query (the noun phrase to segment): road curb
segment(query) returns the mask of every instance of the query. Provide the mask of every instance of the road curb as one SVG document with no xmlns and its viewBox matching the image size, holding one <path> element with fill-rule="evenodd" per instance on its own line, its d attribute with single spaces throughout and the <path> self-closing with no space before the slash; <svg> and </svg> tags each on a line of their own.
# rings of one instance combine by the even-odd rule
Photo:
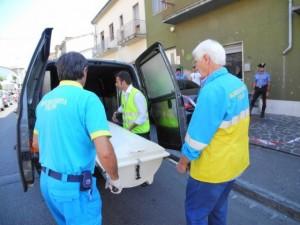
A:
<svg viewBox="0 0 300 225">
<path fill-rule="evenodd" d="M 250 183 L 244 180 L 245 179 L 238 178 L 235 182 L 233 188 L 236 191 L 251 199 L 252 199 L 268 207 L 272 208 L 293 219 L 300 222 L 300 204 L 289 200 L 279 195 L 272 193 L 271 192 L 267 190 Z M 179 160 L 179 155 L 174 153 L 173 151 L 169 151 L 170 155 L 168 158 L 169 158 L 173 161 L 178 162 Z"/>
<path fill-rule="evenodd" d="M 276 210 L 280 212 L 297 221 L 300 221 L 300 204 L 291 201 L 273 193 L 269 192 L 266 190 L 256 186 L 246 181 L 241 179 L 237 179 L 234 184 L 233 189 L 234 190 L 252 199 Z"/>
</svg>

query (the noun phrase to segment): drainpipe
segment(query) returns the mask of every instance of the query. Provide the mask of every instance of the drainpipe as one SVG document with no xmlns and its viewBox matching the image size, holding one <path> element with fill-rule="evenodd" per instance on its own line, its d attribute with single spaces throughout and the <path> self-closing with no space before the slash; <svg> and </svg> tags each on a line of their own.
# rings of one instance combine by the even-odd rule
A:
<svg viewBox="0 0 300 225">
<path fill-rule="evenodd" d="M 284 56 L 292 47 L 292 0 L 289 0 L 288 18 L 288 46 L 282 53 Z"/>
<path fill-rule="evenodd" d="M 288 17 L 288 47 L 281 53 L 283 54 L 282 59 L 283 66 L 282 67 L 283 71 L 282 76 L 282 83 L 281 81 L 282 86 L 282 90 L 284 90 L 286 85 L 286 56 L 287 52 L 291 50 L 292 46 L 292 0 L 289 0 Z"/>
</svg>

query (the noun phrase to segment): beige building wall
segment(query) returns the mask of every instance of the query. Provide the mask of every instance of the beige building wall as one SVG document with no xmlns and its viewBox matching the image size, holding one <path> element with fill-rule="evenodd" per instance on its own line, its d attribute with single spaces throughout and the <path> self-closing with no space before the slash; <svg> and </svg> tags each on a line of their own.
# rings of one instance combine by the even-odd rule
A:
<svg viewBox="0 0 300 225">
<path fill-rule="evenodd" d="M 74 51 L 78 51 L 82 54 L 87 58 L 92 58 L 92 54 L 93 42 L 94 38 L 93 34 L 87 34 L 79 36 L 68 38 L 65 39 L 66 51 L 67 52 Z"/>
<path fill-rule="evenodd" d="M 133 7 L 138 4 L 138 19 L 145 22 L 145 8 L 143 0 L 111 0 L 105 5 L 95 17 L 92 22 L 95 27 L 95 52 L 98 52 L 93 56 L 96 58 L 111 59 L 123 61 L 127 62 L 131 62 L 135 60 L 137 56 L 147 48 L 146 36 L 138 36 L 129 42 L 126 42 L 121 44 L 119 40 L 120 35 L 121 23 L 120 17 L 122 14 L 123 20 L 123 28 L 126 28 L 128 24 L 131 24 L 134 19 L 134 12 Z M 111 40 L 110 35 L 110 25 L 113 24 L 114 36 L 114 40 Z M 104 43 L 103 45 L 101 35 L 102 31 L 104 34 Z"/>
<path fill-rule="evenodd" d="M 118 50 L 111 53 L 107 53 L 105 56 L 105 59 L 117 60 L 124 61 L 130 63 L 135 61 L 137 57 L 138 56 L 145 50 L 147 45 L 146 40 L 147 39 L 144 39 L 134 43 L 129 46 L 119 47 Z"/>
</svg>

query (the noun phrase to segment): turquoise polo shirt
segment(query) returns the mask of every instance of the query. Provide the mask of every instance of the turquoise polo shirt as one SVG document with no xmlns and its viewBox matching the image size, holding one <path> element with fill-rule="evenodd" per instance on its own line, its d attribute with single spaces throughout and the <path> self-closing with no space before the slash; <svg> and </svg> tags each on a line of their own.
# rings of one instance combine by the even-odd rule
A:
<svg viewBox="0 0 300 225">
<path fill-rule="evenodd" d="M 61 81 L 60 85 L 44 96 L 38 105 L 36 111 L 36 120 L 34 132 L 38 137 L 40 156 L 40 161 L 41 165 L 48 168 L 61 173 L 77 175 L 86 170 L 94 171 L 95 161 L 96 153 L 93 139 L 100 136 L 110 136 L 107 119 L 103 105 L 97 96 L 93 93 L 84 89 L 79 82 L 69 81 Z"/>
</svg>

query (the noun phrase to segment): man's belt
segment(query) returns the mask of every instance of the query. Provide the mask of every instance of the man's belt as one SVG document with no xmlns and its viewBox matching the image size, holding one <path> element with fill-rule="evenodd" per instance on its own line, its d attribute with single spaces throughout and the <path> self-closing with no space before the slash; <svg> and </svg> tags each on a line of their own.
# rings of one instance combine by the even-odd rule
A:
<svg viewBox="0 0 300 225">
<path fill-rule="evenodd" d="M 255 87 L 261 89 L 264 88 L 265 88 L 269 85 L 264 85 L 260 87 L 258 86 Z"/>
<path fill-rule="evenodd" d="M 52 170 L 50 169 L 49 168 L 47 173 L 47 169 L 46 167 L 42 167 L 42 171 L 48 175 L 49 176 L 57 180 L 62 180 L 63 176 L 63 174 Z M 83 179 L 83 175 L 66 175 L 67 177 L 66 181 L 69 182 L 81 182 Z"/>
</svg>

